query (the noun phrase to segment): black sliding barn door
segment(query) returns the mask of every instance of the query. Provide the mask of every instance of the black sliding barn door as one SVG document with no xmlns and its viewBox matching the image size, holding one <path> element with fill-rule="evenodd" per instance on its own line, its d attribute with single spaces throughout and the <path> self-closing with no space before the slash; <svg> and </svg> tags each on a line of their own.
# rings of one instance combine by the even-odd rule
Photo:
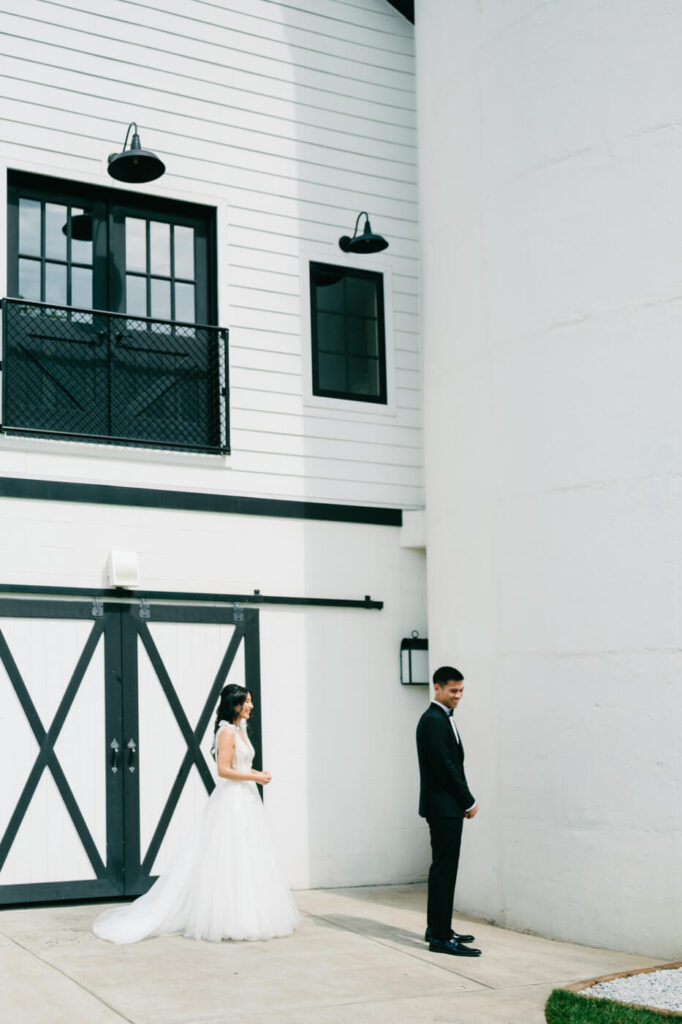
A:
<svg viewBox="0 0 682 1024">
<path fill-rule="evenodd" d="M 210 748 L 214 714 L 220 689 L 228 680 L 248 686 L 257 705 L 249 731 L 260 756 L 258 611 L 252 609 L 89 602 L 0 600 L 0 701 L 2 732 L 0 747 L 0 905 L 65 899 L 98 898 L 143 892 L 171 858 L 214 785 Z"/>
</svg>

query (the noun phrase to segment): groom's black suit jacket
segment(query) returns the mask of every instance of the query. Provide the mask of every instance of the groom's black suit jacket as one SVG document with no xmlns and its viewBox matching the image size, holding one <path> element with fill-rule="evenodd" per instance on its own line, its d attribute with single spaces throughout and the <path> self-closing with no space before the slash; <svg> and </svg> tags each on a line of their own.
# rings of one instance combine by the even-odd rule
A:
<svg viewBox="0 0 682 1024">
<path fill-rule="evenodd" d="M 420 774 L 420 790 L 419 815 L 428 818 L 463 818 L 465 811 L 474 805 L 475 799 L 468 787 L 464 770 L 464 752 L 461 743 L 457 743 L 450 719 L 444 710 L 432 703 L 422 716 L 417 726 L 417 745 Z"/>
</svg>

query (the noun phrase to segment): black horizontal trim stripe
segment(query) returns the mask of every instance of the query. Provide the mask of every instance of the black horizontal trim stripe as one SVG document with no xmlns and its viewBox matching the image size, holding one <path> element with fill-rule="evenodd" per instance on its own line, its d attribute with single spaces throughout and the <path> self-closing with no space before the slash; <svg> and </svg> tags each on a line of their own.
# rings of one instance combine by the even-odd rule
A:
<svg viewBox="0 0 682 1024">
<path fill-rule="evenodd" d="M 220 513 L 236 515 L 249 515 L 389 526 L 402 526 L 402 511 L 398 509 L 368 506 L 326 503 L 300 500 L 282 500 L 182 491 L 97 484 L 88 484 L 6 477 L 0 477 L 0 497 L 38 500 L 59 501 Z"/>
</svg>

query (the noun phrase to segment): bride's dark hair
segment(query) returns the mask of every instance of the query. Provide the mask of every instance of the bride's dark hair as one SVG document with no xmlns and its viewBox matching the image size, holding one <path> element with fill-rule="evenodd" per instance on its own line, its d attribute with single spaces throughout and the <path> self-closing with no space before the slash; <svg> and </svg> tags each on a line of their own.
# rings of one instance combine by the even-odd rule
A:
<svg viewBox="0 0 682 1024">
<path fill-rule="evenodd" d="M 236 684 L 227 684 L 221 691 L 214 728 L 214 735 L 217 730 L 220 721 L 235 722 L 247 696 L 249 691 L 245 688 Z"/>
</svg>

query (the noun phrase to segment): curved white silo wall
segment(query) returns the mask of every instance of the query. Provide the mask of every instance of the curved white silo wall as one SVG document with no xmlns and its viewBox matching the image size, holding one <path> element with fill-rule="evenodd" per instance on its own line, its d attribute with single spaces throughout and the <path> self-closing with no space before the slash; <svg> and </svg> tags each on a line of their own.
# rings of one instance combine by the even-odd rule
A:
<svg viewBox="0 0 682 1024">
<path fill-rule="evenodd" d="M 682 6 L 660 0 L 545 2 L 538 0 L 420 0 L 417 12 L 418 98 L 423 254 L 429 613 L 432 665 L 455 662 L 468 684 L 459 715 L 471 780 L 482 811 L 467 827 L 456 904 L 461 910 L 554 936 L 674 958 L 681 956 L 682 856 L 682 666 L 680 608 L 682 549 L 682 181 Z"/>
</svg>

